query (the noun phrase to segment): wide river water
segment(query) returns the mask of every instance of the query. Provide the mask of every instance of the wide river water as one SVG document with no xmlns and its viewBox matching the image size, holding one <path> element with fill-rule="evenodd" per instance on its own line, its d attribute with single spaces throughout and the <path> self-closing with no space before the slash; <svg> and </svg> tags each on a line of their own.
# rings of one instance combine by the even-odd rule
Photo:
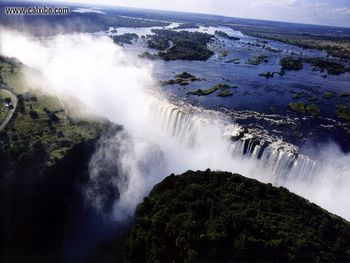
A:
<svg viewBox="0 0 350 263">
<path fill-rule="evenodd" d="M 152 60 L 155 76 L 159 81 L 173 79 L 177 73 L 188 72 L 201 79 L 184 86 L 178 84 L 162 86 L 161 91 L 170 97 L 187 101 L 193 105 L 209 109 L 220 110 L 232 115 L 234 121 L 247 126 L 266 130 L 272 135 L 281 137 L 286 141 L 299 146 L 311 145 L 315 146 L 335 140 L 345 151 L 350 151 L 350 135 L 346 130 L 346 126 L 336 115 L 336 105 L 350 105 L 350 99 L 339 95 L 345 93 L 350 94 L 350 74 L 330 75 L 318 70 L 314 70 L 310 64 L 304 62 L 304 68 L 299 71 L 288 71 L 282 76 L 275 74 L 273 78 L 266 78 L 258 75 L 267 72 L 280 72 L 279 59 L 288 55 L 308 57 L 322 57 L 327 59 L 326 53 L 315 50 L 308 50 L 278 42 L 250 37 L 226 27 L 201 27 L 197 29 L 185 29 L 189 31 L 205 32 L 213 35 L 216 30 L 222 31 L 231 36 L 239 37 L 241 40 L 231 40 L 217 36 L 210 47 L 215 53 L 208 61 L 186 61 L 180 60 L 172 61 Z M 238 87 L 230 90 L 234 95 L 226 97 L 219 97 L 217 92 L 206 96 L 187 95 L 189 91 L 209 88 L 217 84 L 237 85 Z M 301 114 L 293 112 L 287 105 L 291 102 L 303 102 L 307 105 L 317 105 L 321 113 L 319 117 L 313 117 L 309 114 Z M 125 45 L 125 49 L 129 52 L 138 55 L 146 51 L 156 54 L 156 50 L 148 49 L 145 42 L 141 38 L 132 45 Z M 116 28 L 117 33 L 108 32 L 108 35 L 130 33 L 137 33 L 140 37 L 152 33 L 150 28 Z M 268 56 L 268 61 L 259 65 L 250 65 L 246 63 L 250 58 L 262 54 Z M 334 93 L 334 98 L 327 99 L 322 96 L 327 92 Z M 180 24 L 174 23 L 165 28 L 174 28 Z M 236 59 L 236 63 L 226 63 L 231 59 Z M 298 99 L 292 98 L 296 94 L 302 94 Z"/>
</svg>

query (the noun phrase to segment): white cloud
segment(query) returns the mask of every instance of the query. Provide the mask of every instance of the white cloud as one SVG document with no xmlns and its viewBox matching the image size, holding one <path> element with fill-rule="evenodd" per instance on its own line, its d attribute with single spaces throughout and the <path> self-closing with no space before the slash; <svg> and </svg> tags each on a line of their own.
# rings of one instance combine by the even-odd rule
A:
<svg viewBox="0 0 350 263">
<path fill-rule="evenodd" d="M 74 10 L 73 11 L 73 12 L 82 13 L 93 13 L 106 14 L 106 13 L 95 9 L 83 8 L 79 8 Z"/>
<path fill-rule="evenodd" d="M 331 11 L 334 13 L 340 15 L 350 15 L 350 8 L 344 7 L 342 8 L 336 8 Z"/>
<path fill-rule="evenodd" d="M 219 1 L 211 0 L 179 0 L 175 1 L 153 0 L 103 0 L 99 1 L 95 0 L 71 0 L 71 2 L 81 3 L 102 4 L 127 7 L 147 8 L 152 9 L 192 12 L 224 15 L 227 16 L 260 19 L 294 22 L 317 24 L 335 25 L 344 26 L 350 26 L 350 6 L 337 5 L 335 1 L 323 0 L 318 1 L 310 0 L 223 0 Z"/>
<path fill-rule="evenodd" d="M 268 8 L 292 8 L 299 7 L 305 4 L 304 3 L 304 2 L 300 0 L 261 0 L 259 1 L 251 1 L 250 5 L 251 7 Z"/>
</svg>

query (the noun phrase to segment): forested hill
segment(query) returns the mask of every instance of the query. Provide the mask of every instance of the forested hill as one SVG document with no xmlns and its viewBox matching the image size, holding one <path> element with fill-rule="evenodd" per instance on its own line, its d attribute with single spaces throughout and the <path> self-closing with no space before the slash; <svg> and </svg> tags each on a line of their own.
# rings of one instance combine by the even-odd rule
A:
<svg viewBox="0 0 350 263">
<path fill-rule="evenodd" d="M 213 172 L 209 170 L 203 172 L 196 172 L 190 171 L 178 176 L 172 175 L 156 186 L 150 194 L 137 209 L 136 216 L 136 222 L 126 244 L 125 262 L 209 262 L 268 261 L 283 262 L 288 261 L 317 262 L 350 262 L 350 224 L 341 218 L 331 214 L 297 195 L 290 193 L 287 189 L 274 187 L 270 184 L 265 184 L 238 175 L 225 172 Z"/>
</svg>

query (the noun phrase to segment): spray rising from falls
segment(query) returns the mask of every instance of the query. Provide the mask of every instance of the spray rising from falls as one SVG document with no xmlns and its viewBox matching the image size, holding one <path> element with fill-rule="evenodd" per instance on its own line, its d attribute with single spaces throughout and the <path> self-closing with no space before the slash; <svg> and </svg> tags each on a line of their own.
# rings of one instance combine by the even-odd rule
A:
<svg viewBox="0 0 350 263">
<path fill-rule="evenodd" d="M 332 211 L 349 219 L 350 211 L 344 208 L 344 203 L 349 200 L 350 179 L 349 170 L 349 157 L 334 148 L 329 147 L 319 155 L 321 161 L 312 160 L 308 157 L 298 154 L 298 149 L 277 138 L 272 138 L 253 130 L 247 130 L 233 123 L 228 117 L 222 113 L 204 110 L 179 101 L 170 101 L 161 96 L 155 89 L 156 85 L 152 77 L 152 66 L 137 58 L 125 54 L 122 48 L 116 45 L 107 37 L 84 34 L 61 35 L 46 39 L 33 39 L 14 32 L 1 30 L 1 53 L 6 56 L 15 57 L 30 67 L 42 73 L 40 78 L 27 72 L 28 81 L 44 90 L 58 95 L 64 104 L 67 97 L 77 99 L 84 106 L 80 111 L 87 109 L 125 127 L 107 132 L 101 139 L 90 163 L 90 181 L 86 188 L 86 197 L 94 207 L 102 211 L 112 211 L 113 218 L 120 221 L 132 215 L 136 206 L 155 184 L 171 173 L 181 173 L 189 169 L 195 170 L 202 169 L 227 170 L 277 185 L 282 185 Z M 337 159 L 338 164 L 331 164 Z"/>
<path fill-rule="evenodd" d="M 158 127 L 166 132 L 171 136 L 179 138 L 181 142 L 192 147 L 200 146 L 203 142 L 198 139 L 203 131 L 207 129 L 205 125 L 213 125 L 222 130 L 221 134 L 227 145 L 226 153 L 222 153 L 230 156 L 234 159 L 241 159 L 253 161 L 257 164 L 258 171 L 263 171 L 264 177 L 259 177 L 255 169 L 249 176 L 278 185 L 287 185 L 292 181 L 300 181 L 306 183 L 311 183 L 317 176 L 322 168 L 322 163 L 318 160 L 314 160 L 304 155 L 298 154 L 298 150 L 295 146 L 285 143 L 280 139 L 262 135 L 253 130 L 249 131 L 227 120 L 227 117 L 220 113 L 211 111 L 206 111 L 183 104 L 178 106 L 167 102 L 157 102 L 151 106 L 151 110 L 154 120 Z M 332 167 L 338 176 L 344 176 L 345 171 L 342 165 L 332 165 L 327 160 L 326 165 Z"/>
</svg>

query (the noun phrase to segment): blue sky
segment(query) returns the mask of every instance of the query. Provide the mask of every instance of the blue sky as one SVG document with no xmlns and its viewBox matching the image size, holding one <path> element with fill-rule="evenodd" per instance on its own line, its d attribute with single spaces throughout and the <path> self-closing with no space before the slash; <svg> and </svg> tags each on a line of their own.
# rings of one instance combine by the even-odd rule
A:
<svg viewBox="0 0 350 263">
<path fill-rule="evenodd" d="M 103 4 L 119 6 L 124 6 L 144 8 L 191 12 L 215 14 L 237 17 L 283 21 L 316 24 L 341 26 L 350 27 L 350 0 L 259 0 L 72 0 L 67 2 L 75 2 L 97 4 Z"/>
</svg>

